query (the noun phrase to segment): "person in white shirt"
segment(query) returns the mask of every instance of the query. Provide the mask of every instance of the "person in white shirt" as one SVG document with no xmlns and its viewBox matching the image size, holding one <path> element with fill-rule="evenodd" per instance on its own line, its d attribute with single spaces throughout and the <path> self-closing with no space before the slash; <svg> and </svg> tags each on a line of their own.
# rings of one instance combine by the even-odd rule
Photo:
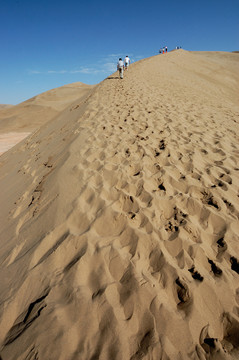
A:
<svg viewBox="0 0 239 360">
<path fill-rule="evenodd" d="M 119 57 L 119 60 L 117 64 L 117 70 L 119 71 L 119 75 L 122 80 L 123 78 L 124 64 L 121 57 L 120 59 Z"/>
<path fill-rule="evenodd" d="M 127 55 L 124 60 L 125 66 L 125 70 L 127 70 L 130 63 L 130 59 Z"/>
</svg>

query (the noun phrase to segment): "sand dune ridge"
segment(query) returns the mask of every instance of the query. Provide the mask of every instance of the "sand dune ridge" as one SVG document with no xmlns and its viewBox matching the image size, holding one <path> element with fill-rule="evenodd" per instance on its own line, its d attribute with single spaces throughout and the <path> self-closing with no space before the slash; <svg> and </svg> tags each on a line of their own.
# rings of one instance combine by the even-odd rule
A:
<svg viewBox="0 0 239 360">
<path fill-rule="evenodd" d="M 122 81 L 114 74 L 74 102 L 22 142 L 1 156 L 0 186 L 6 190 L 1 195 L 1 202 L 4 206 L 1 216 L 1 238 L 0 353 L 2 359 L 160 359 L 237 359 L 239 354 L 238 241 L 239 226 L 238 147 L 238 131 L 239 109 L 237 95 L 239 79 L 238 54 L 210 53 L 192 53 L 182 50 L 150 58 L 131 65 Z"/>
</svg>

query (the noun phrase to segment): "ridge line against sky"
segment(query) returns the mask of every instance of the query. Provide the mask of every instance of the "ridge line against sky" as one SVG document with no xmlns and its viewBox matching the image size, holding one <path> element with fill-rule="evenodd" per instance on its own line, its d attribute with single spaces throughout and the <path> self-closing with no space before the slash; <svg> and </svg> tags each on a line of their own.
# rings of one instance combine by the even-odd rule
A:
<svg viewBox="0 0 239 360">
<path fill-rule="evenodd" d="M 88 67 L 84 66 L 80 66 L 79 68 L 69 70 L 69 69 L 61 69 L 56 70 L 52 69 L 46 70 L 28 70 L 29 75 L 30 74 L 64 74 L 68 73 L 69 74 L 75 74 L 79 73 L 86 74 L 96 74 L 100 73 L 109 75 L 111 73 L 116 71 L 116 64 L 118 60 L 118 58 L 124 56 L 121 54 L 111 54 L 106 56 L 106 58 L 110 59 L 111 57 L 112 59 L 113 60 L 105 63 L 102 61 L 98 61 L 98 63 L 93 64 L 89 64 L 89 66 Z M 140 55 L 134 56 L 131 54 L 127 55 L 130 57 L 132 63 L 139 60 L 144 58 Z"/>
<path fill-rule="evenodd" d="M 78 81 L 88 84 L 97 84 L 116 70 L 116 63 L 119 57 L 130 56 L 133 61 L 152 56 L 157 55 L 160 47 L 167 46 L 170 51 L 178 45 L 187 50 L 222 51 L 232 51 L 239 50 L 239 24 L 238 20 L 239 6 L 239 0 L 212 0 L 208 1 L 170 0 L 163 2 L 156 0 L 132 0 L 121 5 L 111 0 L 96 1 L 92 0 L 85 2 L 77 0 L 43 0 L 39 3 L 28 0 L 9 0 L 0 2 L 0 23 L 1 43 L 0 70 L 0 104 L 17 104 L 47 90 Z"/>
</svg>

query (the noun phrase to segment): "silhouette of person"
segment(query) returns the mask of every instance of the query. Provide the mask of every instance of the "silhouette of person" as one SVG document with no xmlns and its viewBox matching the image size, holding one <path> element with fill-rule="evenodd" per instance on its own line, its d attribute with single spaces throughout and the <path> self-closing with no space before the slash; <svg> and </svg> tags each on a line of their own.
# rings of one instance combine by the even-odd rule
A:
<svg viewBox="0 0 239 360">
<path fill-rule="evenodd" d="M 127 70 L 130 63 L 130 58 L 127 56 L 129 55 L 127 55 L 124 60 L 125 66 L 125 70 Z"/>
<path fill-rule="evenodd" d="M 119 75 L 121 79 L 123 79 L 124 65 L 123 60 L 122 62 L 122 58 L 119 58 L 119 60 L 117 64 L 117 70 L 119 71 Z"/>
</svg>

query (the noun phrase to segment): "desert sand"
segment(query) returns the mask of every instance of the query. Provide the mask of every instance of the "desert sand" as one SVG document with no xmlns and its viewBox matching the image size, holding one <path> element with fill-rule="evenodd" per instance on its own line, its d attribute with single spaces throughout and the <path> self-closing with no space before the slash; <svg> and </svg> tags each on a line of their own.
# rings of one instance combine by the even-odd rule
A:
<svg viewBox="0 0 239 360">
<path fill-rule="evenodd" d="M 12 107 L 13 107 L 13 105 L 7 104 L 0 104 L 0 111 L 4 109 L 7 109 L 8 107 L 8 109 Z"/>
<path fill-rule="evenodd" d="M 34 97 L 15 106 L 0 104 L 0 155 L 8 150 L 41 126 L 55 117 L 63 110 L 69 106 L 76 98 L 79 102 L 93 86 L 84 84 L 80 82 L 75 82 L 77 83 L 70 84 L 54 89 L 45 92 Z"/>
<path fill-rule="evenodd" d="M 94 87 L 88 87 L 66 106 L 63 99 L 54 100 L 54 107 L 49 107 L 49 119 L 46 110 L 52 95 L 46 94 L 30 109 L 23 102 L 18 117 L 2 125 L 1 133 L 24 131 L 32 134 L 0 156 L 1 215 L 0 221 L 0 360 L 106 360 L 132 360 L 239 359 L 239 200 L 239 144 L 238 140 L 239 106 L 239 54 L 218 52 L 191 52 L 179 50 L 164 55 L 154 56 L 131 65 L 121 81 L 116 73 Z M 39 106 L 44 107 L 44 124 Z M 38 119 L 31 129 L 34 113 Z M 5 111 L 17 111 L 15 106 Z"/>
</svg>

